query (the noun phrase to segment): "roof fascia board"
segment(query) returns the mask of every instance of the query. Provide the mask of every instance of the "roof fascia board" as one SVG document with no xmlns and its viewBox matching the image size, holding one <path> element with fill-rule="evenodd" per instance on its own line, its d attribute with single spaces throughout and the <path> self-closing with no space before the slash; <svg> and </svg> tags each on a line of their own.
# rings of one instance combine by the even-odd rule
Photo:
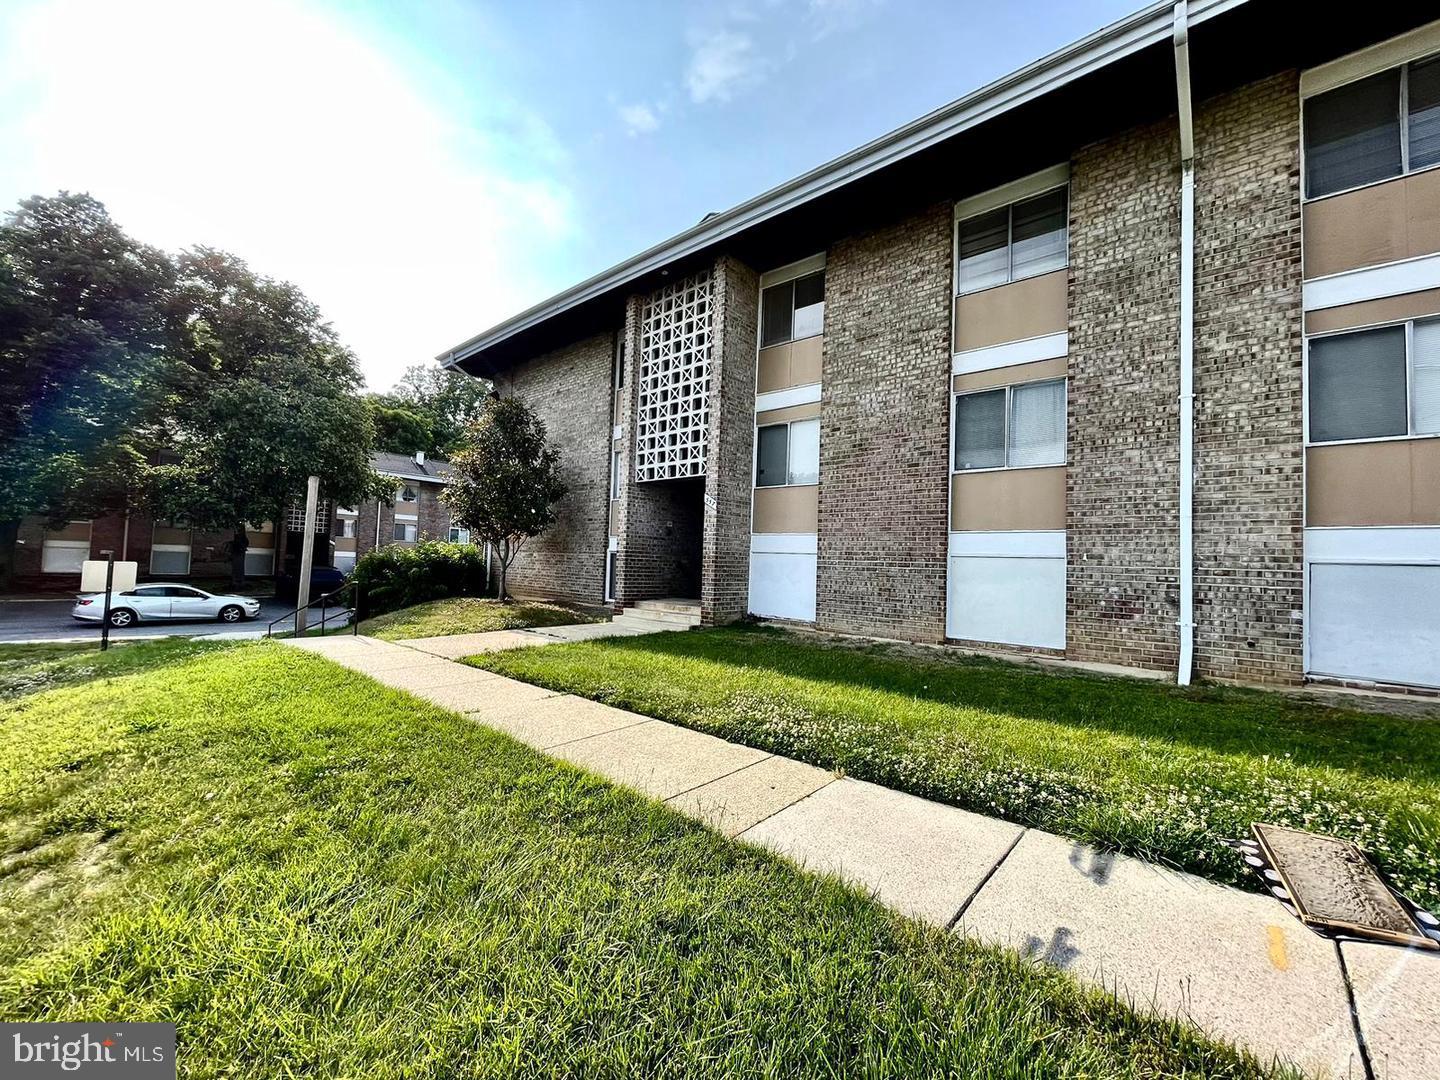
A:
<svg viewBox="0 0 1440 1080">
<path fill-rule="evenodd" d="M 1170 42 L 1173 35 L 1173 3 L 1162 0 L 809 172 L 704 221 L 690 229 L 560 293 L 437 356 L 442 365 L 450 368 L 510 337 L 670 263 L 696 253 L 728 237 L 919 152 L 1151 45 Z M 1242 5 L 1248 0 L 1195 0 L 1190 9 L 1190 26 Z"/>
</svg>

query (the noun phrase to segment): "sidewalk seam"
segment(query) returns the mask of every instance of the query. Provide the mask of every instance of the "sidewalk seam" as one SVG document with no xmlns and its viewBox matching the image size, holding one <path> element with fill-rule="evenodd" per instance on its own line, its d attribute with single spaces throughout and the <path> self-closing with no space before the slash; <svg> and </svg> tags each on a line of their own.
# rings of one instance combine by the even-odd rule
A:
<svg viewBox="0 0 1440 1080">
<path fill-rule="evenodd" d="M 1348 1005 L 1355 1039 L 1361 1063 L 1366 1080 L 1376 1080 L 1376 1076 L 1361 1022 L 1353 985 L 1339 940 L 1334 940 L 1333 943 L 1345 991 L 1346 1000 Z"/>
<path fill-rule="evenodd" d="M 1001 865 L 1005 862 L 1029 829 L 1023 826 L 1020 831 L 994 864 L 986 873 L 962 903 L 956 913 L 946 925 L 946 932 L 951 931 L 957 926 L 964 914 L 983 889 L 990 881 Z"/>
<path fill-rule="evenodd" d="M 662 801 L 667 802 L 709 785 L 730 777 L 764 762 L 776 758 L 775 754 L 766 752 L 764 756 L 721 775 L 710 779 L 667 797 Z M 741 744 L 731 744 L 729 745 L 741 746 Z M 748 749 L 754 748 L 740 747 Z"/>
<path fill-rule="evenodd" d="M 824 784 L 812 791 L 761 819 L 734 837 L 734 839 L 743 840 L 747 834 L 778 815 L 813 797 L 833 784 L 840 778 L 831 771 L 831 778 Z M 798 761 L 799 759 L 788 758 L 785 760 Z"/>
</svg>

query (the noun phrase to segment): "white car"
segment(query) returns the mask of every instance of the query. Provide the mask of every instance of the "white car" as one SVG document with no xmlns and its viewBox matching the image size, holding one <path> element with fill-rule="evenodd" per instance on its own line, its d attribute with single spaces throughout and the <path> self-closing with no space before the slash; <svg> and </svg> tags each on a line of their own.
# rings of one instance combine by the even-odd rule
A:
<svg viewBox="0 0 1440 1080">
<path fill-rule="evenodd" d="M 112 594 L 109 621 L 110 627 L 123 628 L 141 622 L 217 619 L 222 622 L 233 623 L 256 617 L 260 609 L 260 602 L 253 598 L 235 595 L 215 595 L 189 585 L 174 583 L 147 583 L 126 591 Z M 99 622 L 104 618 L 105 593 L 78 595 L 71 615 L 78 620 Z"/>
</svg>

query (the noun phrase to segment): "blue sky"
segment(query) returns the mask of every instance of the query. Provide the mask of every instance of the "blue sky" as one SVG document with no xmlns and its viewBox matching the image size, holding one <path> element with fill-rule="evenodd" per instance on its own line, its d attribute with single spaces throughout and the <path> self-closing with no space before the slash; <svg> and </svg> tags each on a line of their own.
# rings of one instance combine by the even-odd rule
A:
<svg viewBox="0 0 1440 1080">
<path fill-rule="evenodd" d="M 422 4 L 268 0 L 229 4 L 171 0 L 0 0 L 0 205 L 61 188 L 92 191 L 136 237 L 171 248 L 203 242 L 235 251 L 262 272 L 295 281 L 316 299 L 359 357 L 372 388 L 385 389 L 404 368 L 697 221 L 860 144 L 1128 13 L 1140 0 L 902 3 L 888 0 L 738 0 L 732 3 L 483 3 L 449 0 Z"/>
</svg>

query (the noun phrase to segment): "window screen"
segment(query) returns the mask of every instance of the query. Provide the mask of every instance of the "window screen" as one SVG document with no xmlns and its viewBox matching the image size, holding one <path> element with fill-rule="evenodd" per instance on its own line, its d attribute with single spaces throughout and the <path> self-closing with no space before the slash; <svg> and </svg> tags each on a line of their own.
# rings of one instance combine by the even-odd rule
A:
<svg viewBox="0 0 1440 1080">
<path fill-rule="evenodd" d="M 402 542 L 414 542 L 416 538 L 416 525 L 411 523 L 406 523 L 396 522 L 393 526 L 392 536 L 395 541 Z"/>
<path fill-rule="evenodd" d="M 1411 388 L 1412 410 L 1412 434 L 1440 434 L 1440 320 L 1415 323 L 1413 328 Z"/>
<path fill-rule="evenodd" d="M 155 575 L 185 575 L 189 573 L 190 559 L 190 552 L 186 550 L 162 550 L 152 549 L 150 563 L 150 572 Z"/>
<path fill-rule="evenodd" d="M 1065 381 L 1055 381 L 1018 385 L 1011 389 L 1011 415 L 1009 425 L 1007 466 L 1014 467 L 1063 464 L 1065 459 Z"/>
<path fill-rule="evenodd" d="M 1390 70 L 1307 99 L 1304 106 L 1306 194 L 1315 197 L 1398 175 L 1402 172 L 1401 137 L 1399 110 L 1401 69 Z"/>
<path fill-rule="evenodd" d="M 793 486 L 819 483 L 819 449 L 820 425 L 818 419 L 792 422 L 789 427 L 789 451 L 787 481 Z"/>
<path fill-rule="evenodd" d="M 958 285 L 961 292 L 975 291 L 1004 283 L 1009 280 L 1009 208 L 1005 207 L 961 221 L 958 226 Z"/>
<path fill-rule="evenodd" d="M 761 346 L 766 347 L 791 340 L 794 303 L 794 281 L 773 286 L 764 290 L 762 294 L 762 314 Z"/>
<path fill-rule="evenodd" d="M 1440 56 L 1409 65 L 1408 110 L 1409 167 L 1413 170 L 1440 163 Z"/>
<path fill-rule="evenodd" d="M 772 486 L 783 486 L 787 481 L 787 448 L 788 436 L 787 425 L 764 426 L 758 430 L 757 468 L 756 483 L 757 487 Z"/>
<path fill-rule="evenodd" d="M 1403 435 L 1407 433 L 1405 327 L 1398 326 L 1315 339 L 1309 345 L 1309 418 L 1310 440 L 1316 442 Z"/>
<path fill-rule="evenodd" d="M 824 300 L 824 271 L 798 278 L 794 283 L 794 311 L 792 331 L 792 338 L 796 340 L 817 335 L 823 332 Z"/>
<path fill-rule="evenodd" d="M 1065 189 L 1059 189 L 1015 204 L 1012 209 L 1012 280 L 1045 273 L 1067 266 L 1067 194 Z"/>
<path fill-rule="evenodd" d="M 1003 467 L 1005 462 L 1006 394 L 1004 388 L 958 396 L 955 405 L 955 466 L 956 470 Z"/>
</svg>

